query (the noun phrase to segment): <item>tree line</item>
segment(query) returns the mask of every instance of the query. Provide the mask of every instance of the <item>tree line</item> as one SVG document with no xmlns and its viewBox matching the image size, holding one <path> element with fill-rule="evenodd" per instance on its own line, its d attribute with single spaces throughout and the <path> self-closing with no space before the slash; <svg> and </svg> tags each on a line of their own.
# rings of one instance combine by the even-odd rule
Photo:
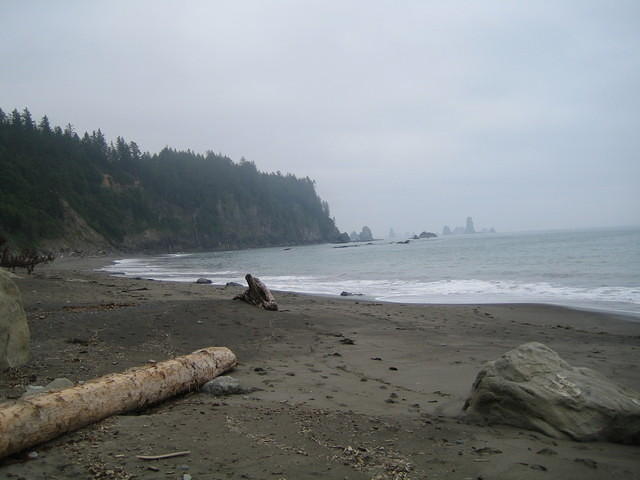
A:
<svg viewBox="0 0 640 480">
<path fill-rule="evenodd" d="M 155 154 L 141 151 L 136 143 L 120 137 L 109 143 L 100 129 L 79 135 L 70 124 L 63 128 L 51 125 L 46 115 L 37 123 L 26 108 L 8 113 L 0 110 L 0 234 L 16 246 L 35 246 L 70 235 L 82 224 L 93 230 L 115 248 L 126 250 L 150 250 L 211 249 L 343 241 L 346 237 L 338 231 L 330 214 L 328 204 L 320 199 L 312 179 L 259 171 L 254 163 L 243 159 L 236 163 L 226 156 L 209 151 L 203 154 L 166 148 Z"/>
</svg>

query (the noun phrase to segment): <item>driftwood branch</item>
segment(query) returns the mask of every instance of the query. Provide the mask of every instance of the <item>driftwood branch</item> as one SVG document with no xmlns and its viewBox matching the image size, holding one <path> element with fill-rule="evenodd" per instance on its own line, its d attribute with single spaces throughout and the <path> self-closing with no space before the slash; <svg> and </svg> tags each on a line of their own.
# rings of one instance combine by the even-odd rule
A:
<svg viewBox="0 0 640 480">
<path fill-rule="evenodd" d="M 234 300 L 238 299 L 267 310 L 278 311 L 278 306 L 273 296 L 270 291 L 260 279 L 249 274 L 245 276 L 248 286 L 248 287 L 243 293 L 236 296 Z"/>
<path fill-rule="evenodd" d="M 175 457 L 189 455 L 192 451 L 179 451 L 165 454 L 157 455 L 137 455 L 136 458 L 143 460 L 155 460 L 173 458 Z"/>
<path fill-rule="evenodd" d="M 0 458 L 119 413 L 143 408 L 178 394 L 197 389 L 202 384 L 236 365 L 236 357 L 232 351 L 224 347 L 209 347 L 187 355 L 153 365 L 130 369 L 120 374 L 111 374 L 68 389 L 32 396 L 0 408 Z"/>
</svg>

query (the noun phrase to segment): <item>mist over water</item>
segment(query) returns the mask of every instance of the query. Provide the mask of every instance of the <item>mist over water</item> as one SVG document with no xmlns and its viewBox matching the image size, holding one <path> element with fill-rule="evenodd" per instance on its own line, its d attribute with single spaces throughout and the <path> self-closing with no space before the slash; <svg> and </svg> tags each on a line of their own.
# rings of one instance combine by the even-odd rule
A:
<svg viewBox="0 0 640 480">
<path fill-rule="evenodd" d="M 246 272 L 257 275 L 273 290 L 283 290 L 307 293 L 337 295 L 344 291 L 362 294 L 366 297 L 385 301 L 423 303 L 503 303 L 507 302 L 546 303 L 640 314 L 640 228 L 464 235 L 412 241 L 406 245 L 380 241 L 341 249 L 329 244 L 286 248 L 272 248 L 189 254 L 178 254 L 119 260 L 105 269 L 114 273 L 166 281 L 192 282 L 201 277 L 210 278 L 215 285 L 233 281 L 243 283 Z"/>
</svg>

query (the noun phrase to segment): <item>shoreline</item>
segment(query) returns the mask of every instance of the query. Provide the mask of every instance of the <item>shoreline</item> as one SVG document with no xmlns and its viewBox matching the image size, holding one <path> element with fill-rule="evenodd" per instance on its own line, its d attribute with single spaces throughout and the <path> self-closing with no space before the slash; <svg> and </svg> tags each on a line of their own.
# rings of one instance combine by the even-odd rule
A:
<svg viewBox="0 0 640 480">
<path fill-rule="evenodd" d="M 566 302 L 542 301 L 538 302 L 522 300 L 490 301 L 485 302 L 473 301 L 454 302 L 394 301 L 380 299 L 374 296 L 365 294 L 343 297 L 338 293 L 334 294 L 317 292 L 302 292 L 294 290 L 285 290 L 271 289 L 275 292 L 281 292 L 325 298 L 343 298 L 358 301 L 372 301 L 395 304 L 403 304 L 431 306 L 457 305 L 461 306 L 470 305 L 484 305 L 488 306 L 499 305 L 545 305 L 554 306 L 576 310 L 595 312 L 623 317 L 632 322 L 640 322 L 640 311 L 626 310 L 618 308 L 598 306 L 598 302 L 590 302 L 570 301 Z M 124 278 L 142 278 L 149 280 L 163 282 L 187 284 L 192 282 L 188 281 L 147 278 L 140 276 L 131 276 L 123 272 L 112 272 L 96 269 L 94 271 L 112 276 Z M 127 258 L 108 256 L 100 267 L 105 268 L 115 264 L 119 260 L 126 260 Z M 218 287 L 224 287 L 224 283 L 212 283 L 211 285 Z M 143 258 L 156 255 L 142 255 L 134 259 Z M 186 254 L 197 253 L 197 252 L 184 253 Z"/>
<path fill-rule="evenodd" d="M 32 333 L 32 360 L 25 366 L 0 375 L 0 399 L 11 399 L 21 394 L 27 384 L 42 385 L 59 376 L 76 382 L 183 354 L 208 346 L 228 346 L 238 355 L 239 365 L 231 374 L 245 386 L 261 389 L 252 393 L 219 398 L 197 393 L 178 397 L 133 415 L 118 415 L 34 448 L 39 457 L 33 461 L 19 455 L 0 461 L 0 476 L 16 475 L 31 479 L 60 478 L 181 478 L 187 472 L 195 478 L 333 478 L 342 479 L 467 478 L 536 479 L 545 472 L 555 478 L 597 479 L 603 475 L 638 478 L 637 447 L 599 442 L 587 443 L 551 439 L 541 434 L 506 426 L 485 426 L 466 422 L 461 409 L 482 364 L 521 344 L 537 340 L 551 347 L 572 365 L 589 367 L 626 386 L 640 391 L 640 324 L 615 315 L 540 304 L 454 305 L 404 304 L 349 297 L 328 297 L 273 291 L 281 311 L 270 313 L 230 299 L 243 288 L 132 279 L 91 270 L 111 260 L 104 256 L 53 262 L 15 280 L 21 290 Z M 149 469 L 136 455 L 163 453 L 190 449 L 191 456 L 155 462 L 158 472 Z"/>
</svg>

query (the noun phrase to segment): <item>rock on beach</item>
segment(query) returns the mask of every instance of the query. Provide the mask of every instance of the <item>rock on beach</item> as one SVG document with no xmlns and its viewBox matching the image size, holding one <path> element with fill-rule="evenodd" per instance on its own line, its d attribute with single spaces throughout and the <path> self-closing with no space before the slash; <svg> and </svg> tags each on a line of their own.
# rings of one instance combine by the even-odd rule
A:
<svg viewBox="0 0 640 480">
<path fill-rule="evenodd" d="M 26 363 L 29 358 L 29 346 L 30 334 L 26 316 L 19 290 L 11 278 L 10 274 L 2 269 L 0 269 L 0 370 L 17 367 Z"/>
<path fill-rule="evenodd" d="M 464 408 L 471 418 L 481 419 L 490 423 L 506 424 L 541 432 L 555 438 L 569 438 L 580 441 L 608 441 L 640 445 L 640 394 L 617 384 L 592 369 L 571 366 L 554 351 L 541 343 L 531 342 L 520 346 L 504 354 L 501 358 L 487 363 L 478 374 Z"/>
</svg>

